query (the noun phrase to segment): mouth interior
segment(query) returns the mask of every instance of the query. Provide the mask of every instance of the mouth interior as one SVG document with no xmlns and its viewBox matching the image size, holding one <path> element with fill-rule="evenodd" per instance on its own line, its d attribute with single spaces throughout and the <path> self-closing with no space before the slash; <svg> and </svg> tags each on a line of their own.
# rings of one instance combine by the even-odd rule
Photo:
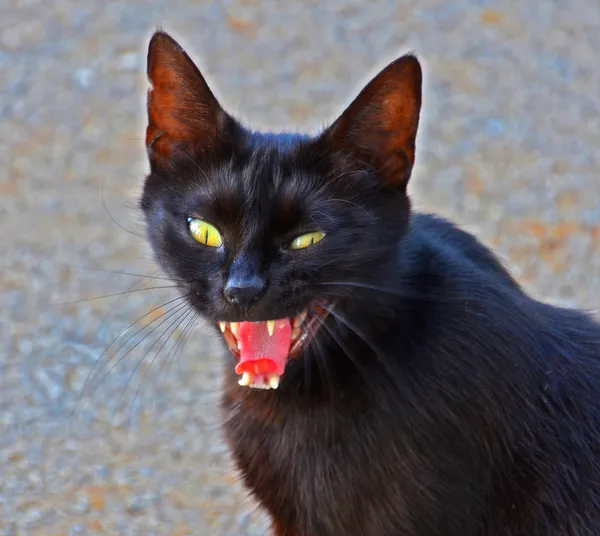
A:
<svg viewBox="0 0 600 536">
<path fill-rule="evenodd" d="M 276 389 L 290 359 L 299 353 L 318 328 L 322 320 L 328 313 L 325 309 L 319 308 L 309 316 L 307 311 L 302 312 L 294 317 L 256 322 L 219 322 L 219 327 L 230 349 L 239 359 L 234 371 L 241 376 L 238 383 L 242 386 L 263 389 Z"/>
</svg>

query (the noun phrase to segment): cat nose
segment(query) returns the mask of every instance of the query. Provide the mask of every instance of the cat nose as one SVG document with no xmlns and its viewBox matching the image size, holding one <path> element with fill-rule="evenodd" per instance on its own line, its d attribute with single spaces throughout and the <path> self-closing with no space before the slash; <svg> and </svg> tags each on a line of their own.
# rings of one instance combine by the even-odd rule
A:
<svg viewBox="0 0 600 536">
<path fill-rule="evenodd" d="M 261 293 L 264 289 L 265 284 L 263 279 L 259 276 L 253 275 L 254 276 L 242 277 L 230 277 L 224 289 L 224 295 L 228 302 L 238 305 L 245 306 L 249 306 Z"/>
</svg>

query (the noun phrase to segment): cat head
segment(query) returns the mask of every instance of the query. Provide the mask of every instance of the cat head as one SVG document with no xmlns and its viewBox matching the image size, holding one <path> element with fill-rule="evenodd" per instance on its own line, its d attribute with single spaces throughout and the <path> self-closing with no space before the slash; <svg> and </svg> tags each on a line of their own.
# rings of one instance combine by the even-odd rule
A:
<svg viewBox="0 0 600 536">
<path fill-rule="evenodd" d="M 406 190 L 415 159 L 415 142 L 420 115 L 422 74 L 418 60 L 410 54 L 397 59 L 375 76 L 336 121 L 316 136 L 252 132 L 222 108 L 194 63 L 180 46 L 165 32 L 156 32 L 149 45 L 147 72 L 151 85 L 148 95 L 148 120 L 146 143 L 150 166 L 141 201 L 150 241 L 157 260 L 166 272 L 178 282 L 198 314 L 218 327 L 236 358 L 240 384 L 266 388 L 276 387 L 290 360 L 306 359 L 312 342 L 323 334 L 332 315 L 350 305 L 373 298 L 367 287 L 386 278 L 394 268 L 400 242 L 409 222 L 410 206 Z"/>
</svg>

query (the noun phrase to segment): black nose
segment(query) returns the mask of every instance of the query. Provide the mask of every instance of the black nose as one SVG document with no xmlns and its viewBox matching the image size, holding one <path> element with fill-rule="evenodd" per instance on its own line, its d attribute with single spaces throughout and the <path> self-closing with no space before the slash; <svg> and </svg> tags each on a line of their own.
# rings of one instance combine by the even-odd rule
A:
<svg viewBox="0 0 600 536">
<path fill-rule="evenodd" d="M 225 298 L 231 303 L 243 306 L 248 306 L 260 295 L 264 288 L 264 280 L 258 276 L 251 276 L 249 277 L 230 277 L 224 289 Z"/>
</svg>

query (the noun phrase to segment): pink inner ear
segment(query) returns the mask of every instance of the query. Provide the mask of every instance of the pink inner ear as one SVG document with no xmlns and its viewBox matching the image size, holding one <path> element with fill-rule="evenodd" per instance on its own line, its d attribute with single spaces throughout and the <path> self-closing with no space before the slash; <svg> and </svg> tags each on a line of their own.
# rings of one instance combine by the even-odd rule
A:
<svg viewBox="0 0 600 536">
<path fill-rule="evenodd" d="M 152 86 L 148 93 L 148 125 L 146 135 L 146 144 L 153 156 L 168 158 L 172 156 L 177 145 L 193 145 L 199 148 L 212 144 L 217 136 L 219 123 L 218 118 L 222 110 L 196 66 L 182 48 L 169 36 L 162 32 L 156 32 L 149 45 L 147 74 Z"/>
<path fill-rule="evenodd" d="M 353 152 L 360 158 L 366 158 L 371 163 L 375 163 L 383 179 L 391 183 L 401 183 L 407 180 L 415 160 L 415 143 L 418 129 L 421 101 L 422 72 L 418 60 L 412 56 L 403 56 L 386 67 L 372 79 L 329 130 L 330 141 L 333 145 Z"/>
</svg>

